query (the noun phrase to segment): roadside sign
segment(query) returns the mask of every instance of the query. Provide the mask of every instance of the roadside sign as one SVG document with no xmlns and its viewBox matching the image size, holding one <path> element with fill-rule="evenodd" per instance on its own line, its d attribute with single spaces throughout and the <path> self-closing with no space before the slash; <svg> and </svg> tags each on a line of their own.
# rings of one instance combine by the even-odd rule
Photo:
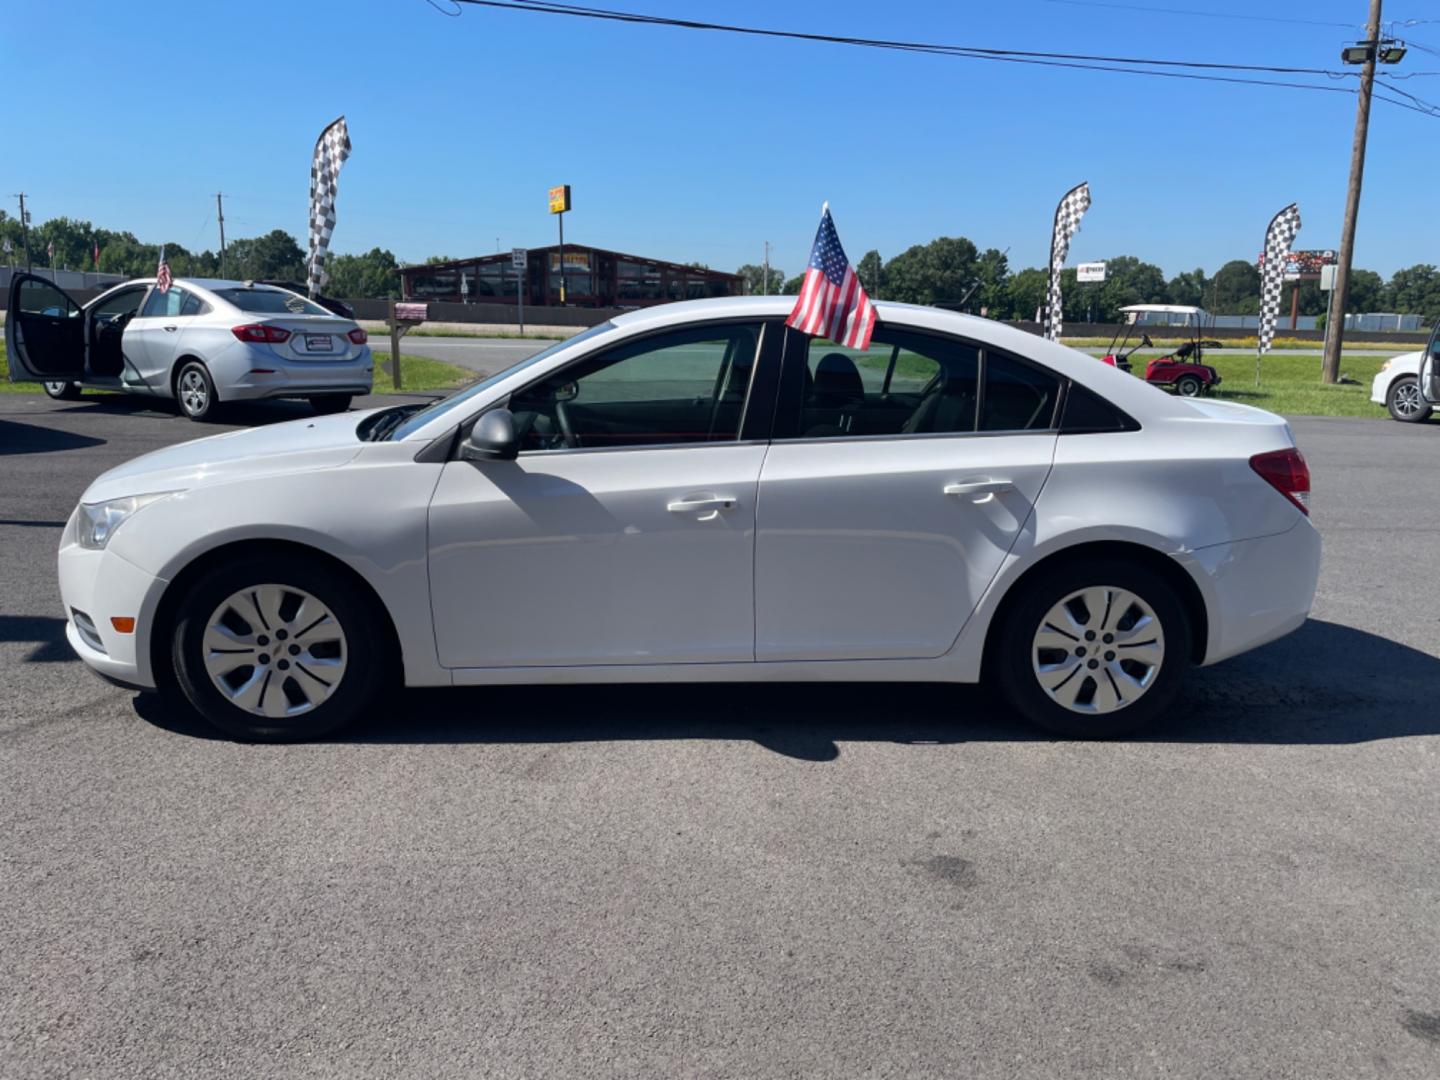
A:
<svg viewBox="0 0 1440 1080">
<path fill-rule="evenodd" d="M 511 254 L 512 268 L 516 270 L 522 271 L 526 269 L 528 258 L 528 248 L 512 248 Z"/>
<path fill-rule="evenodd" d="M 568 212 L 571 208 L 571 188 L 569 184 L 549 188 L 549 212 L 553 214 Z"/>
<path fill-rule="evenodd" d="M 1082 263 L 1077 265 L 1077 282 L 1083 283 L 1090 282 L 1104 282 L 1106 275 L 1106 261 Z"/>
<path fill-rule="evenodd" d="M 1327 264 L 1320 267 L 1319 288 L 1323 291 L 1331 291 L 1335 288 L 1336 264 Z"/>
</svg>

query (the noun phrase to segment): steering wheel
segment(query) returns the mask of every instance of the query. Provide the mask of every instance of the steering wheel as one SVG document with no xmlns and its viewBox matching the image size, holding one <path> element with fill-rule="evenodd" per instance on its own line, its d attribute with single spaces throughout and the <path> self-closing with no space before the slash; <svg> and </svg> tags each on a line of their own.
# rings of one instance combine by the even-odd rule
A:
<svg viewBox="0 0 1440 1080">
<path fill-rule="evenodd" d="M 556 400 L 555 405 L 555 416 L 566 448 L 576 448 L 580 446 L 579 440 L 575 433 L 565 400 Z"/>
</svg>

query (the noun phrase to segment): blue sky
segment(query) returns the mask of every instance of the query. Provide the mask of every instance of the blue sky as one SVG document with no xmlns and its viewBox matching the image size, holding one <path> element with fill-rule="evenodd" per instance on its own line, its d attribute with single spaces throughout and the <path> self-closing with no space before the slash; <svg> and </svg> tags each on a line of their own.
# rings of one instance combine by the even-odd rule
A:
<svg viewBox="0 0 1440 1080">
<path fill-rule="evenodd" d="M 1008 247 L 1013 268 L 1044 262 L 1054 202 L 1075 182 L 1089 180 L 1095 202 L 1072 248 L 1071 261 L 1134 253 L 1173 273 L 1255 255 L 1271 214 L 1293 199 L 1305 219 L 1297 248 L 1338 244 L 1355 111 L 1354 96 L 1158 79 L 619 25 L 468 7 L 448 19 L 422 0 L 302 0 L 146 5 L 49 0 L 9 5 L 0 50 L 9 93 L 0 195 L 26 190 L 35 220 L 63 214 L 196 248 L 215 247 L 214 192 L 227 192 L 227 234 L 244 237 L 278 226 L 305 237 L 309 155 L 319 129 L 343 112 L 355 146 L 340 183 L 335 251 L 388 247 L 407 261 L 554 242 L 545 188 L 566 181 L 575 191 L 566 240 L 726 268 L 761 260 L 763 240 L 772 241 L 772 262 L 793 275 L 804 265 L 822 201 L 828 199 L 851 259 L 874 247 L 886 257 L 940 235 L 966 235 L 981 246 Z M 1058 0 L 948 1 L 607 0 L 607 6 L 785 28 L 985 46 L 1336 68 L 1340 44 L 1359 38 L 1364 0 L 1127 0 L 1133 7 L 1201 9 L 1240 17 L 1212 18 Z M 1376 102 L 1355 262 L 1382 272 L 1440 258 L 1436 203 L 1440 121 Z M 1431 0 L 1390 0 L 1388 17 L 1433 20 L 1401 32 L 1440 50 L 1440 23 Z M 1440 56 L 1413 50 L 1395 72 L 1440 71 Z M 1440 100 L 1440 74 L 1401 83 L 1419 96 Z M 1315 25 L 1256 21 L 1259 15 L 1344 25 Z"/>
</svg>

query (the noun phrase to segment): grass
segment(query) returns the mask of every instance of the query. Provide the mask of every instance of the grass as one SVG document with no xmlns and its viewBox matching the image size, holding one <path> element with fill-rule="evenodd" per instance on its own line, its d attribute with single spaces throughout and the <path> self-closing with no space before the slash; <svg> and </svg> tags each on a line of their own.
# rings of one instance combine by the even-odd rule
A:
<svg viewBox="0 0 1440 1080">
<path fill-rule="evenodd" d="M 402 393 L 450 390 L 465 384 L 475 377 L 473 372 L 441 361 L 405 354 L 401 354 Z M 11 382 L 8 377 L 8 359 L 3 342 L 0 342 L 0 371 L 5 374 L 0 380 L 0 393 L 40 394 L 44 391 L 37 382 Z M 375 393 L 394 393 L 388 368 L 389 353 L 373 352 L 376 363 Z M 103 394 L 113 392 L 102 390 L 85 390 L 85 394 Z M 388 366 L 382 371 L 379 366 L 382 361 Z"/>
<path fill-rule="evenodd" d="M 1393 355 L 1418 349 L 1422 346 L 1378 339 L 1353 339 L 1347 336 L 1344 345 L 1345 350 L 1380 350 Z M 1282 350 L 1293 349 L 1319 350 L 1323 348 L 1323 342 L 1276 335 L 1272 342 L 1272 349 Z M 1062 337 L 1062 343 L 1075 348 L 1108 347 L 1112 343 L 1110 338 L 1082 337 Z M 1161 334 L 1151 335 L 1152 342 L 1162 350 L 1172 349 L 1192 339 L 1190 335 L 1172 336 Z M 1222 339 L 1222 347 L 1255 349 L 1257 342 L 1256 335 Z M 1134 341 L 1140 337 L 1132 334 Z"/>
<path fill-rule="evenodd" d="M 1384 408 L 1369 401 L 1370 383 L 1388 357 L 1383 355 L 1357 356 L 1346 353 L 1341 364 L 1342 375 L 1356 382 L 1328 385 L 1320 381 L 1320 357 L 1270 355 L 1262 361 L 1260 387 L 1255 386 L 1255 358 L 1251 356 L 1205 356 L 1205 362 L 1215 367 L 1222 377 L 1221 387 L 1211 394 L 1218 399 L 1250 404 L 1273 412 L 1296 415 L 1347 416 L 1379 418 L 1387 415 Z"/>
<path fill-rule="evenodd" d="M 441 391 L 454 389 L 474 380 L 475 372 L 438 360 L 401 353 L 401 368 L 402 390 L 394 390 L 389 369 L 390 353 L 371 350 L 376 364 L 375 379 L 375 392 L 379 394 Z"/>
</svg>

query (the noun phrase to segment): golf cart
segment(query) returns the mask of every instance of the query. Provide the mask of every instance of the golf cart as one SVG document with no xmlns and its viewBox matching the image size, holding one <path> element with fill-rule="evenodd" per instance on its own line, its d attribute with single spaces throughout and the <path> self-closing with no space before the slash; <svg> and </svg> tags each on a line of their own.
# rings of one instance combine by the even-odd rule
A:
<svg viewBox="0 0 1440 1080">
<path fill-rule="evenodd" d="M 1148 383 L 1174 390 L 1178 395 L 1191 397 L 1203 395 L 1219 384 L 1221 379 L 1215 368 L 1203 363 L 1203 349 L 1221 347 L 1219 340 L 1201 339 L 1200 332 L 1210 315 L 1201 308 L 1182 305 L 1139 304 L 1120 308 L 1127 318 L 1127 327 L 1146 326 L 1177 326 L 1192 329 L 1193 337 L 1170 354 L 1152 359 L 1146 365 L 1144 377 Z"/>
<path fill-rule="evenodd" d="M 1132 371 L 1132 365 L 1129 358 L 1136 351 L 1142 348 L 1150 348 L 1154 346 L 1148 335 L 1142 332 L 1138 341 L 1127 349 L 1135 324 L 1126 322 L 1114 335 L 1105 355 L 1101 357 L 1102 362 L 1126 372 Z M 1117 350 L 1117 340 L 1119 340 L 1119 347 Z M 1122 330 L 1124 336 L 1121 340 Z"/>
</svg>

